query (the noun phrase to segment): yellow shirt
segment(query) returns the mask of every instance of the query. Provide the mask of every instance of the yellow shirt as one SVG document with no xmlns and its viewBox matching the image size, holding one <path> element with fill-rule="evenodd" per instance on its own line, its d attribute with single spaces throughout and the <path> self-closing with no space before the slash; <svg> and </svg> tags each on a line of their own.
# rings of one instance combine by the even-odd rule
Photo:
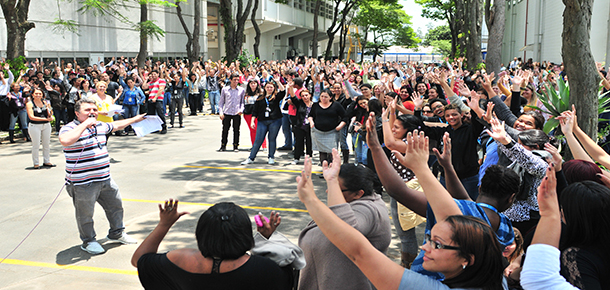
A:
<svg viewBox="0 0 610 290">
<path fill-rule="evenodd" d="M 103 100 L 96 94 L 91 97 L 95 100 L 99 112 L 108 112 L 110 108 L 110 107 L 113 103 L 113 98 L 107 95 L 106 94 L 106 98 Z M 103 122 L 108 123 L 113 122 L 113 118 L 102 114 L 98 114 L 98 116 L 97 120 Z"/>
</svg>

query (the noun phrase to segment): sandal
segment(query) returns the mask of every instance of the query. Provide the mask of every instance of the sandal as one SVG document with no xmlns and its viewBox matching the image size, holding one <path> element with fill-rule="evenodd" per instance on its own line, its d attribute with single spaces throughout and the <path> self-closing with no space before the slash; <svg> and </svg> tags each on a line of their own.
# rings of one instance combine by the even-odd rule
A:
<svg viewBox="0 0 610 290">
<path fill-rule="evenodd" d="M 48 163 L 47 165 L 46 163 L 42 165 L 45 167 L 52 167 L 50 168 L 55 167 L 57 166 L 54 164 Z"/>
</svg>

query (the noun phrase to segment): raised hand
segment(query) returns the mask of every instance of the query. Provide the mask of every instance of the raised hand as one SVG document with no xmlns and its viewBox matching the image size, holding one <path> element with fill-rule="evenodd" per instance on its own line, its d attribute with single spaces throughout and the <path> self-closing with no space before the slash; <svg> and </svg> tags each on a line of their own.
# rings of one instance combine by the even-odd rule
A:
<svg viewBox="0 0 610 290">
<path fill-rule="evenodd" d="M 339 175 L 341 164 L 341 157 L 336 149 L 333 148 L 332 151 L 333 162 L 330 164 L 325 160 L 322 165 L 323 169 L 323 175 L 326 181 L 334 180 L 337 180 Z"/>
<path fill-rule="evenodd" d="M 190 214 L 187 212 L 178 212 L 178 200 L 174 200 L 170 198 L 170 199 L 165 201 L 164 205 L 159 204 L 160 216 L 160 220 L 159 225 L 164 224 L 162 225 L 170 226 L 174 224 L 180 217 L 186 214 Z"/>
<path fill-rule="evenodd" d="M 312 165 L 311 157 L 306 154 L 304 162 L 304 168 L 301 173 L 301 175 L 296 177 L 297 185 L 297 192 L 300 200 L 304 203 L 308 200 L 313 198 L 317 198 L 314 191 L 313 184 L 311 179 Z"/>
<path fill-rule="evenodd" d="M 490 136 L 490 137 L 504 145 L 508 144 L 511 140 L 507 135 L 505 131 L 504 124 L 504 120 L 501 124 L 498 119 L 494 118 L 489 122 L 492 126 L 492 130 L 486 130 Z"/>
<path fill-rule="evenodd" d="M 444 168 L 446 168 L 450 166 L 452 166 L 452 162 L 451 151 L 452 150 L 451 139 L 448 132 L 445 132 L 444 136 L 443 137 L 443 141 L 444 147 L 442 155 L 437 148 L 433 148 L 433 151 L 436 156 L 438 160 L 440 165 Z"/>
<path fill-rule="evenodd" d="M 257 224 L 257 231 L 266 238 L 269 239 L 269 238 L 277 228 L 280 225 L 281 221 L 280 213 L 276 213 L 275 211 L 272 211 L 270 215 L 269 222 L 267 222 L 267 220 L 259 211 L 258 215 L 263 225 L 260 228 Z"/>
<path fill-rule="evenodd" d="M 429 155 L 429 138 L 422 132 L 415 130 L 407 134 L 407 148 L 405 156 L 399 152 L 394 150 L 392 151 L 402 165 L 413 170 L 415 172 L 418 170 L 429 168 L 427 164 Z"/>
</svg>

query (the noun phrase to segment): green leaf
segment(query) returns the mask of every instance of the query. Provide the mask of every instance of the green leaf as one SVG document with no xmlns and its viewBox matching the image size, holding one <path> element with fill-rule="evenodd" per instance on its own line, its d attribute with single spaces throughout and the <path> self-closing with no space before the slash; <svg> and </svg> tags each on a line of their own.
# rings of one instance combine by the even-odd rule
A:
<svg viewBox="0 0 610 290">
<path fill-rule="evenodd" d="M 527 105 L 525 106 L 539 111 L 546 114 L 552 115 L 552 113 L 537 106 L 529 105 Z"/>
<path fill-rule="evenodd" d="M 559 121 L 557 120 L 558 119 L 552 118 L 548 120 L 547 121 L 544 126 L 543 131 L 548 134 L 559 125 Z"/>
</svg>

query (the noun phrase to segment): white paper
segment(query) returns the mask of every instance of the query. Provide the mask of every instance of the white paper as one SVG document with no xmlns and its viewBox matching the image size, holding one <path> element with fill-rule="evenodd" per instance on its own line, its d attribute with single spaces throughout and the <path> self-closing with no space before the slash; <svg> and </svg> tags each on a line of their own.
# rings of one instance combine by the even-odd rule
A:
<svg viewBox="0 0 610 290">
<path fill-rule="evenodd" d="M 147 115 L 144 120 L 136 123 L 131 124 L 132 127 L 138 137 L 142 137 L 153 132 L 155 132 L 161 130 L 163 122 L 161 120 L 159 116 L 153 115 Z"/>
<path fill-rule="evenodd" d="M 110 117 L 114 116 L 116 114 L 122 113 L 123 111 L 123 107 L 121 105 L 117 105 L 113 104 L 109 106 L 108 115 Z"/>
</svg>

